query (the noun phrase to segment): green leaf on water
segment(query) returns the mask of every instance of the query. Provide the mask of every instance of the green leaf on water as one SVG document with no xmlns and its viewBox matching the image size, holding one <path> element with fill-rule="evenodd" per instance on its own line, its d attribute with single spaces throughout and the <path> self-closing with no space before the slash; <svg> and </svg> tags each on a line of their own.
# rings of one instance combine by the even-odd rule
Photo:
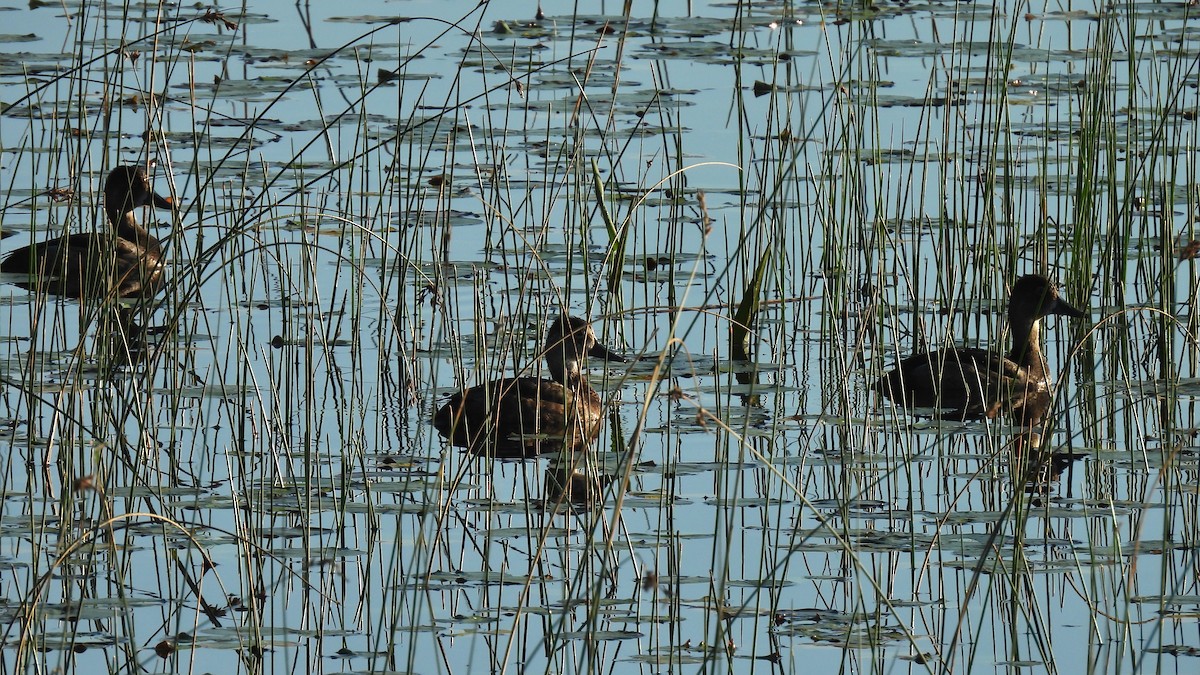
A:
<svg viewBox="0 0 1200 675">
<path fill-rule="evenodd" d="M 733 359 L 741 361 L 749 361 L 748 346 L 748 340 L 750 327 L 754 322 L 760 306 L 760 296 L 763 283 L 771 257 L 771 249 L 767 246 L 756 268 L 754 275 L 743 294 L 733 318 L 731 333 L 731 355 Z"/>
</svg>

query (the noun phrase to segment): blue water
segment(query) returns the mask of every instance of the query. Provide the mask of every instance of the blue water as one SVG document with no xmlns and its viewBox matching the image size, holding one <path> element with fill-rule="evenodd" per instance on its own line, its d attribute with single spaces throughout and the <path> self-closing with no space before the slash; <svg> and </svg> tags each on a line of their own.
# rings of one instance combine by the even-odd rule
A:
<svg viewBox="0 0 1200 675">
<path fill-rule="evenodd" d="M 1172 5 L 1103 21 L 1010 3 L 881 4 L 880 14 L 842 14 L 812 5 L 667 2 L 637 7 L 624 42 L 620 3 L 583 3 L 576 18 L 547 2 L 545 23 L 529 28 L 536 5 L 374 1 L 354 3 L 251 2 L 235 28 L 196 20 L 203 12 L 4 3 L 9 57 L 0 62 L 0 101 L 19 104 L 0 119 L 5 250 L 96 222 L 101 178 L 113 164 L 154 162 L 155 188 L 183 200 L 182 216 L 155 229 L 172 243 L 174 282 L 150 320 L 179 318 L 154 369 L 100 375 L 103 314 L 79 303 L 36 300 L 5 284 L 1 375 L 39 388 L 7 386 L 0 415 L 8 423 L 0 560 L 5 569 L 6 667 L 34 657 L 49 668 L 216 672 L 739 671 L 1045 670 L 1064 673 L 1169 668 L 1188 659 L 1155 652 L 1200 648 L 1188 617 L 1193 611 L 1195 350 L 1186 338 L 1196 271 L 1161 242 L 1191 240 L 1196 106 L 1189 25 Z M 1011 433 L 1002 423 L 937 426 L 884 412 L 866 389 L 871 376 L 927 342 L 1001 343 L 1005 280 L 1048 271 L 1101 328 L 1059 320 L 1045 330 L 1052 369 L 1063 383 L 1052 447 L 1080 455 L 1037 499 L 1014 486 Z M 616 412 L 597 443 L 600 470 L 620 476 L 604 509 L 552 513 L 541 507 L 547 461 L 483 463 L 444 445 L 427 421 L 442 394 L 535 364 L 545 321 L 563 308 L 592 319 L 609 345 L 642 360 L 591 372 Z M 730 318 L 763 254 L 775 256 L 749 346 L 757 365 L 750 385 L 730 358 Z M 609 235 L 594 192 L 593 163 L 606 187 L 610 217 L 630 228 L 623 279 L 609 292 Z M 21 601 L 42 602 L 29 636 L 51 650 L 19 651 Z M 1090 64 L 1109 29 L 1120 54 L 1109 73 Z M 1141 305 L 1167 309 L 1181 324 L 1160 323 L 1150 311 L 1116 312 Z M 72 186 L 78 199 L 53 204 L 41 191 Z M 1096 157 L 1082 153 L 1090 129 L 1106 135 Z M 179 646 L 164 661 L 152 649 L 167 640 Z M 125 41 L 139 58 L 104 55 Z M 380 84 L 379 68 L 402 76 Z"/>
</svg>

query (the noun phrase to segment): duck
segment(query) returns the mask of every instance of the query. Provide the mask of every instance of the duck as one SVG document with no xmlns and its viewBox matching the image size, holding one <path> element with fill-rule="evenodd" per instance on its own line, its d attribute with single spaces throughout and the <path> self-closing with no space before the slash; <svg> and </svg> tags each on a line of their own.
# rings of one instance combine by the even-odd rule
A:
<svg viewBox="0 0 1200 675">
<path fill-rule="evenodd" d="M 598 340 L 592 326 L 585 320 L 564 314 L 549 324 L 542 347 L 550 379 L 527 376 L 498 379 L 454 393 L 434 414 L 432 421 L 439 434 L 453 446 L 464 448 L 472 453 L 504 458 L 530 457 L 549 452 L 569 452 L 584 448 L 598 436 L 604 420 L 604 406 L 599 394 L 590 387 L 582 372 L 588 356 L 623 363 L 625 358 L 611 351 Z"/>
<path fill-rule="evenodd" d="M 936 418 L 961 421 L 992 419 L 1005 414 L 1021 427 L 1030 428 L 1040 423 L 1048 411 L 1052 400 L 1051 385 L 1041 347 L 1040 335 L 1041 321 L 1052 314 L 1082 319 L 1088 315 L 1061 298 L 1055 285 L 1046 276 L 1031 274 L 1019 278 L 1011 290 L 1007 313 L 1012 345 L 1007 354 L 977 348 L 953 348 L 916 353 L 900 361 L 874 384 L 874 390 L 903 407 L 933 408 Z"/>
<path fill-rule="evenodd" d="M 108 174 L 104 188 L 104 208 L 111 231 L 66 235 L 14 250 L 0 262 L 0 272 L 26 278 L 9 282 L 25 289 L 78 299 L 104 297 L 112 295 L 126 298 L 152 295 L 161 287 L 164 267 L 162 246 L 137 221 L 134 212 L 138 207 L 149 206 L 175 211 L 176 205 L 172 199 L 158 195 L 151 188 L 146 172 L 138 166 L 123 165 L 115 168 Z"/>
</svg>

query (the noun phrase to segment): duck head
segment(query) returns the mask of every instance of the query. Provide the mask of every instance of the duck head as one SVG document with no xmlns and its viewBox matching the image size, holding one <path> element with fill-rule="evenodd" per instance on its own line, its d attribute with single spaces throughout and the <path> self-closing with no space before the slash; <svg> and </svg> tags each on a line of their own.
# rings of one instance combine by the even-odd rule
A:
<svg viewBox="0 0 1200 675">
<path fill-rule="evenodd" d="M 611 351 L 599 342 L 590 324 L 585 320 L 563 314 L 550 325 L 545 340 L 545 359 L 552 375 L 559 381 L 571 381 L 580 377 L 583 363 L 588 356 L 621 362 L 627 361 L 625 358 Z"/>
<path fill-rule="evenodd" d="M 1032 274 L 1021 277 L 1012 288 L 1008 314 L 1011 322 L 1028 321 L 1036 321 L 1047 316 L 1056 314 L 1083 319 L 1087 314 L 1071 305 L 1061 298 L 1055 286 L 1044 276 Z"/>
<path fill-rule="evenodd" d="M 104 189 L 105 199 L 105 209 L 110 223 L 116 226 L 135 225 L 136 221 L 130 217 L 137 208 L 147 206 L 172 210 L 176 210 L 176 204 L 172 199 L 153 193 L 146 173 L 139 166 L 125 165 L 114 168 L 107 177 Z"/>
</svg>

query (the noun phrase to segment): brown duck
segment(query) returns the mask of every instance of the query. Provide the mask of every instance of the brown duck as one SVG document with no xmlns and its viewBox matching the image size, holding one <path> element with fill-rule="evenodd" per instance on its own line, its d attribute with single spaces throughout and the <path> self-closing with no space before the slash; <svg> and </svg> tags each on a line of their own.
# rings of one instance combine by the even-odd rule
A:
<svg viewBox="0 0 1200 675">
<path fill-rule="evenodd" d="M 1007 356 L 985 349 L 957 348 L 918 353 L 904 359 L 875 383 L 875 390 L 904 407 L 934 408 L 936 417 L 947 419 L 978 420 L 1005 414 L 1022 426 L 1031 426 L 1040 422 L 1048 411 L 1052 399 L 1046 363 L 1042 354 L 1039 334 L 1041 319 L 1054 314 L 1082 318 L 1087 315 L 1060 298 L 1055 286 L 1044 276 L 1026 275 L 1018 280 L 1011 290 L 1008 313 L 1012 344 Z"/>
<path fill-rule="evenodd" d="M 95 298 L 113 295 L 124 297 L 151 295 L 160 288 L 162 281 L 162 250 L 159 242 L 137 223 L 134 212 L 137 208 L 150 205 L 165 209 L 175 209 L 173 200 L 154 194 L 144 171 L 137 166 L 118 166 L 109 173 L 104 188 L 105 213 L 112 231 L 62 236 L 15 250 L 0 262 L 0 272 L 11 275 L 24 275 L 27 279 L 10 282 L 20 287 L 35 291 L 76 298 Z"/>
<path fill-rule="evenodd" d="M 501 457 L 526 457 L 548 452 L 581 449 L 598 436 L 604 420 L 604 407 L 600 397 L 589 385 L 581 372 L 587 356 L 617 361 L 626 360 L 599 343 L 591 326 L 584 320 L 563 315 L 549 326 L 543 346 L 545 360 L 552 379 L 521 377 L 499 379 L 455 393 L 433 416 L 433 425 L 452 445 L 465 448 L 472 452 Z"/>
</svg>

